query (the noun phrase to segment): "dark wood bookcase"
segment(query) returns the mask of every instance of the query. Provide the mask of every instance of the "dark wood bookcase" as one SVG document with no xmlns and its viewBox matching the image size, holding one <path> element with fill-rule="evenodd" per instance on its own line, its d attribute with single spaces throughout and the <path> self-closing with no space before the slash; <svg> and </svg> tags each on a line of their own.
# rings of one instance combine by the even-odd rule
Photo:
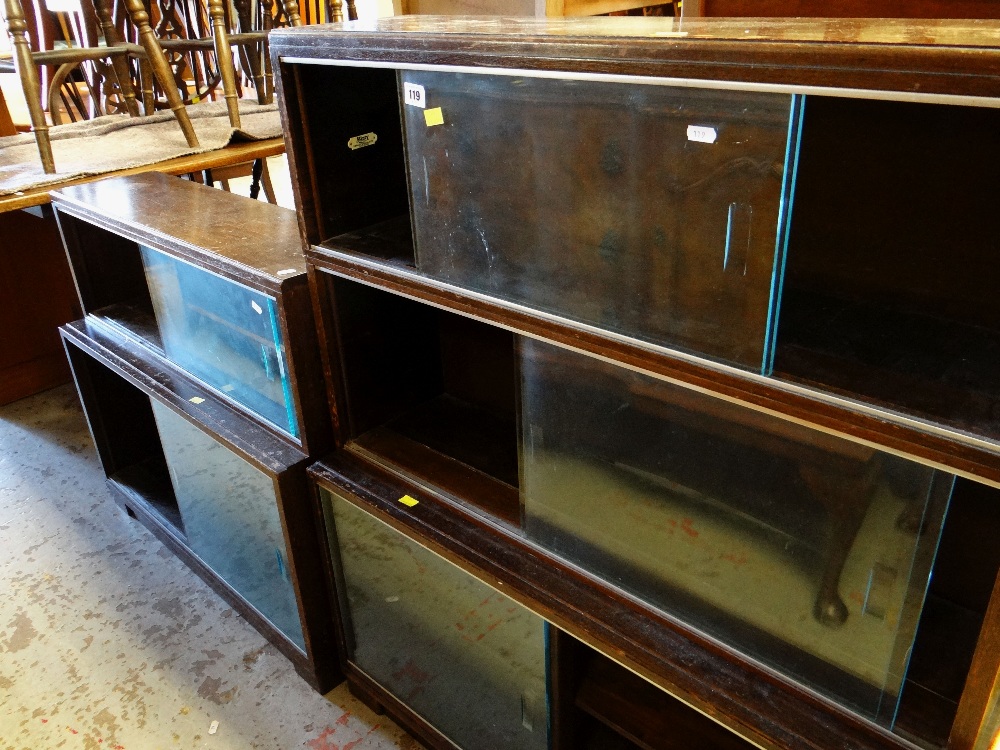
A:
<svg viewBox="0 0 1000 750">
<path fill-rule="evenodd" d="M 331 431 L 302 252 L 294 213 L 156 172 L 67 187 L 53 193 L 52 200 L 85 316 L 126 338 L 136 340 L 198 377 L 219 396 L 310 455 L 318 455 L 331 447 Z M 254 392 L 257 382 L 270 387 L 274 394 Z M 249 351 L 255 344 L 269 347 L 267 354 Z M 223 363 L 222 348 L 231 352 L 231 363 Z"/>
<path fill-rule="evenodd" d="M 293 212 L 168 176 L 150 173 L 61 189 L 52 199 L 85 318 L 59 329 L 110 490 L 121 507 L 147 527 L 283 653 L 314 688 L 326 692 L 340 680 L 327 578 L 322 572 L 321 520 L 305 472 L 314 453 L 330 449 L 332 435 L 306 273 Z"/>
<path fill-rule="evenodd" d="M 555 748 L 740 746 L 746 741 L 766 748 L 989 748 L 998 732 L 994 688 L 1000 667 L 996 535 L 1000 528 L 1000 320 L 994 287 L 993 175 L 1000 169 L 996 21 L 738 19 L 486 20 L 423 17 L 278 32 L 272 48 L 338 450 L 312 469 L 320 498 L 338 496 L 547 620 L 550 740 Z M 372 675 L 352 655 L 360 630 L 339 560 L 338 520 L 328 517 L 330 581 L 338 593 L 341 661 L 352 688 L 436 747 L 456 740 L 397 685 Z"/>
<path fill-rule="evenodd" d="M 139 345 L 107 334 L 102 328 L 80 321 L 62 327 L 62 338 L 107 481 L 117 503 L 152 532 L 285 655 L 308 683 L 325 692 L 339 680 L 326 583 L 316 572 L 322 559 L 316 535 L 317 519 L 306 476 L 308 457 L 218 398 L 197 381 L 164 363 Z"/>
</svg>

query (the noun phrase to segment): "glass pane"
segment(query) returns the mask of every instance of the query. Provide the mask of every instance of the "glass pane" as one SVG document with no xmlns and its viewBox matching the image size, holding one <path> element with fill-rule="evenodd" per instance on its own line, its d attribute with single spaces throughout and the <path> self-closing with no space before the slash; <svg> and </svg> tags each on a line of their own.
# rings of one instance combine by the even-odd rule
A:
<svg viewBox="0 0 1000 750">
<path fill-rule="evenodd" d="M 530 340 L 522 340 L 522 497 L 527 536 L 621 588 L 883 724 L 892 724 L 954 476 L 612 365 Z"/>
<path fill-rule="evenodd" d="M 294 592 L 287 568 L 287 551 L 277 506 L 274 483 L 268 476 L 163 405 L 151 399 L 158 430 L 189 546 L 199 557 L 274 625 L 304 651 L 305 645 Z"/>
<path fill-rule="evenodd" d="M 541 750 L 547 747 L 548 723 L 544 621 L 538 616 L 346 501 L 324 490 L 322 494 L 330 528 L 331 545 L 344 586 L 347 627 L 354 641 L 349 659 L 457 744 L 469 750 Z"/>
<path fill-rule="evenodd" d="M 196 377 L 292 435 L 298 432 L 286 363 L 286 356 L 274 299 L 147 247 L 140 247 L 148 285 L 164 350 L 170 359 Z"/>
<path fill-rule="evenodd" d="M 416 269 L 436 278 L 644 340 L 686 349 L 757 370 L 769 370 L 770 331 L 797 148 L 799 99 L 790 95 L 718 91 L 650 85 L 486 75 L 405 71 L 400 74 L 411 194 Z M 407 95 L 418 90 L 423 106 L 413 106 Z"/>
</svg>

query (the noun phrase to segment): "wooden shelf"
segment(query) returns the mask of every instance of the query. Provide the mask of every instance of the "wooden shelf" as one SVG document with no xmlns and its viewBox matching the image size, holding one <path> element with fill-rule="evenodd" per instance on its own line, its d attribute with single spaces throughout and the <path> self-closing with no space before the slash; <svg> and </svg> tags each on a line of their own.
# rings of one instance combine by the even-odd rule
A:
<svg viewBox="0 0 1000 750">
<path fill-rule="evenodd" d="M 577 706 L 643 750 L 688 750 L 695 747 L 717 750 L 750 750 L 751 745 L 680 701 L 617 665 L 606 657 L 594 652 L 576 697 Z"/>
</svg>

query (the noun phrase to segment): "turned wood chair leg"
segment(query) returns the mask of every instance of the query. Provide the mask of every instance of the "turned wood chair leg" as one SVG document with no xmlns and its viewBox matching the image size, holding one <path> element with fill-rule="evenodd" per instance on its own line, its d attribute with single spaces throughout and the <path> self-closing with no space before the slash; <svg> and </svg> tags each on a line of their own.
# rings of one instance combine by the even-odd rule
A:
<svg viewBox="0 0 1000 750">
<path fill-rule="evenodd" d="M 214 46 L 230 123 L 235 128 L 241 128 L 239 109 L 239 97 L 237 92 L 235 72 L 231 47 L 226 26 L 225 7 L 222 0 L 208 0 L 208 7 L 212 25 L 212 31 Z"/>
<path fill-rule="evenodd" d="M 44 172 L 50 174 L 56 172 L 49 134 L 49 128 L 42 105 L 41 88 L 27 36 L 27 21 L 19 2 L 15 0 L 4 0 L 8 32 L 13 47 L 15 63 L 27 104 L 32 127 Z"/>
<path fill-rule="evenodd" d="M 277 205 L 276 197 L 270 175 L 268 163 L 266 158 L 261 160 L 263 163 L 261 179 L 266 201 L 274 205 Z"/>
<path fill-rule="evenodd" d="M 248 71 L 256 92 L 258 103 L 262 104 L 269 103 L 265 79 L 266 59 L 262 65 L 263 51 L 266 47 L 266 42 L 262 41 L 251 45 L 241 45 L 239 49 L 240 58 L 242 62 L 244 73 Z M 237 13 L 239 31 L 248 31 L 253 28 L 252 17 L 255 9 L 251 7 L 250 0 L 233 0 Z M 256 9 L 257 14 L 263 17 L 262 30 L 266 32 L 272 27 L 269 22 L 272 12 L 273 0 L 261 0 L 260 7 Z"/>
<path fill-rule="evenodd" d="M 155 94 L 153 84 L 153 75 L 152 68 L 148 60 L 140 58 L 138 62 L 139 68 L 139 76 L 140 92 L 143 105 L 143 113 L 148 116 L 155 113 Z"/>
<path fill-rule="evenodd" d="M 832 473 L 829 467 L 799 466 L 799 472 L 813 496 L 822 504 L 829 514 L 833 525 L 833 534 L 824 564 L 823 573 L 814 608 L 814 616 L 820 623 L 837 628 L 847 620 L 848 610 L 839 593 L 840 580 L 846 562 L 871 503 L 877 462 L 859 474 Z"/>
<path fill-rule="evenodd" d="M 148 58 L 154 74 L 165 94 L 169 109 L 173 112 L 184 135 L 188 146 L 194 148 L 201 147 L 173 76 L 171 68 L 150 24 L 150 19 L 142 0 L 125 0 L 126 8 L 139 33 L 139 40 Z"/>
<path fill-rule="evenodd" d="M 128 114 L 133 117 L 139 116 L 140 112 L 132 80 L 129 61 L 125 55 L 119 55 L 111 58 L 111 64 L 116 76 Z M 110 47 L 116 46 L 122 42 L 113 20 L 111 6 L 109 0 L 93 0 L 106 44 Z"/>
<path fill-rule="evenodd" d="M 302 25 L 302 21 L 298 11 L 298 3 L 294 0 L 278 0 L 286 18 L 289 26 L 296 27 Z"/>
</svg>

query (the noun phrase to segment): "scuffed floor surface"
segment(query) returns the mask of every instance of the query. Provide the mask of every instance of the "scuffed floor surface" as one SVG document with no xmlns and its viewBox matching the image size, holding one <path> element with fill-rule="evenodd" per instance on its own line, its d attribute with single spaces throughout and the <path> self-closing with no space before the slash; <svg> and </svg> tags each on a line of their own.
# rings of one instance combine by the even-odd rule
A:
<svg viewBox="0 0 1000 750">
<path fill-rule="evenodd" d="M 377 716 L 351 697 L 343 684 L 325 697 L 314 693 L 281 655 L 139 524 L 129 519 L 111 500 L 73 388 L 66 386 L 0 408 L 0 750 L 45 750 L 55 748 L 94 750 L 137 750 L 171 748 L 358 750 L 419 747 L 386 717 Z"/>
</svg>

